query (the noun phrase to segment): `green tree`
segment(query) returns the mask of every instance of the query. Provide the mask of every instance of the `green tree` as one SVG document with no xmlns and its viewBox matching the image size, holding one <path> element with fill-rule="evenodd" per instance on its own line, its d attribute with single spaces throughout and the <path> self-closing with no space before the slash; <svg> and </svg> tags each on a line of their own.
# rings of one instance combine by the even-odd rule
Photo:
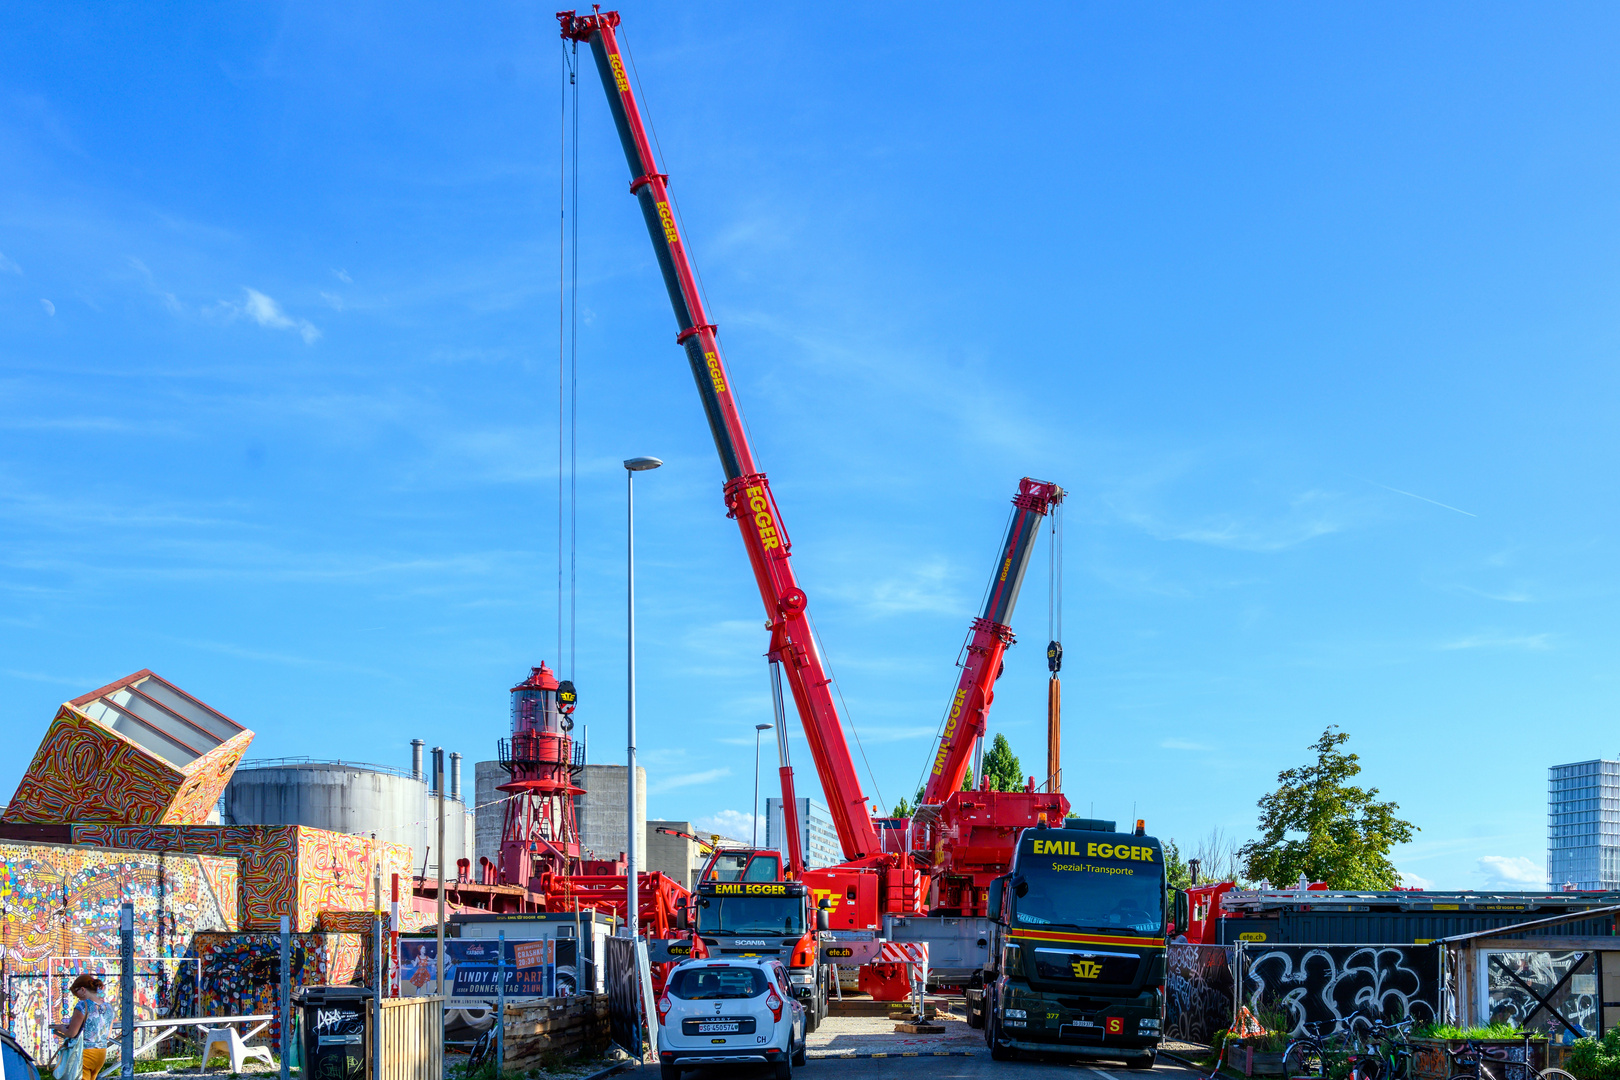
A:
<svg viewBox="0 0 1620 1080">
<path fill-rule="evenodd" d="M 1259 799 L 1261 837 L 1242 846 L 1237 853 L 1250 879 L 1265 880 L 1279 887 L 1290 887 L 1302 876 L 1309 881 L 1323 881 L 1335 889 L 1388 890 L 1399 885 L 1399 875 L 1388 855 L 1394 844 L 1410 841 L 1417 827 L 1397 817 L 1398 803 L 1378 800 L 1379 788 L 1363 788 L 1347 783 L 1361 772 L 1358 756 L 1340 749 L 1350 736 L 1330 725 L 1311 748 L 1317 757 L 1312 764 L 1279 773 L 1277 790 Z"/>
<path fill-rule="evenodd" d="M 903 796 L 897 805 L 895 805 L 892 811 L 891 816 L 899 818 L 906 818 L 911 816 L 914 812 L 914 808 Z"/>
<path fill-rule="evenodd" d="M 1192 883 L 1191 876 L 1186 861 L 1181 857 L 1176 841 L 1172 838 L 1164 843 L 1164 864 L 1166 869 L 1167 887 L 1171 892 L 1190 887 Z"/>
<path fill-rule="evenodd" d="M 1003 734 L 997 733 L 983 759 L 983 774 L 990 779 L 990 789 L 996 791 L 1022 791 L 1025 786 L 1025 779 L 1018 757 L 1014 755 L 1008 742 Z"/>
</svg>

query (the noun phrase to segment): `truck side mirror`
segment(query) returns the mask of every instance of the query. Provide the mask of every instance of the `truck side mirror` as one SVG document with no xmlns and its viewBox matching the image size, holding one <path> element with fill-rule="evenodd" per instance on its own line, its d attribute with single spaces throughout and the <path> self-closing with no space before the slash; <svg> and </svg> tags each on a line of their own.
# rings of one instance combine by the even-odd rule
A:
<svg viewBox="0 0 1620 1080">
<path fill-rule="evenodd" d="M 676 928 L 680 930 L 686 930 L 690 929 L 690 919 L 689 908 L 683 905 L 677 909 L 676 916 Z"/>
<path fill-rule="evenodd" d="M 1178 936 L 1186 933 L 1189 927 L 1189 898 L 1186 890 L 1176 890 L 1174 894 L 1173 909 L 1171 924 L 1171 936 Z"/>
<path fill-rule="evenodd" d="M 817 903 L 818 909 L 830 912 L 834 907 L 834 903 L 831 897 L 822 897 Z"/>
<path fill-rule="evenodd" d="M 817 931 L 826 931 L 830 930 L 830 917 L 828 912 L 824 908 L 816 911 L 816 927 Z"/>
<path fill-rule="evenodd" d="M 1007 878 L 1004 876 L 993 879 L 988 888 L 987 897 L 987 916 L 994 921 L 1000 922 L 1005 885 Z"/>
</svg>

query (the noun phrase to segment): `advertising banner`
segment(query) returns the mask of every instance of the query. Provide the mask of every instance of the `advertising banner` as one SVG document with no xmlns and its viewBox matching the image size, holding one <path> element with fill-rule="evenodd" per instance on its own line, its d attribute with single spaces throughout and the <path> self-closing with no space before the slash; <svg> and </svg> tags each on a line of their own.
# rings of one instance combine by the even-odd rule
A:
<svg viewBox="0 0 1620 1080">
<path fill-rule="evenodd" d="M 504 965 L 505 993 L 508 998 L 557 996 L 558 991 L 557 970 L 560 951 L 566 963 L 573 964 L 574 941 L 506 941 Z M 446 940 L 445 982 L 447 995 L 452 999 L 493 1000 L 497 995 L 497 941 L 476 939 L 468 940 Z M 435 991 L 437 975 L 437 942 L 433 939 L 406 938 L 401 940 L 400 994 L 404 997 L 432 995 Z"/>
</svg>

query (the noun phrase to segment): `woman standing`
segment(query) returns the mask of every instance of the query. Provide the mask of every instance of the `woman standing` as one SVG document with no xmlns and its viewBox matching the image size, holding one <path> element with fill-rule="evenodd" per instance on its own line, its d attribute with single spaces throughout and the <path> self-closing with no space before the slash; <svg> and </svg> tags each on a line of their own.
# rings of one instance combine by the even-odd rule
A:
<svg viewBox="0 0 1620 1080">
<path fill-rule="evenodd" d="M 113 1007 L 101 997 L 102 981 L 89 974 L 82 974 L 75 979 L 70 989 L 78 1003 L 68 1023 L 53 1025 L 51 1029 L 66 1040 L 83 1034 L 82 1067 L 82 1080 L 94 1080 L 104 1064 L 111 1037 L 114 1013 Z"/>
</svg>

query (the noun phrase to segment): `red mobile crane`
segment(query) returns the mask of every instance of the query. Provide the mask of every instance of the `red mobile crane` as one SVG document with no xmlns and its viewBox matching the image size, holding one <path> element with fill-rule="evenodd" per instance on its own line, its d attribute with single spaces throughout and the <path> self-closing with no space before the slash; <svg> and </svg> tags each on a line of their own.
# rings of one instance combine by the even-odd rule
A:
<svg viewBox="0 0 1620 1080">
<path fill-rule="evenodd" d="M 994 696 L 993 687 L 1001 672 L 1006 649 L 1016 640 L 1009 624 L 1043 517 L 1063 500 L 1064 492 L 1057 485 L 1025 477 L 1020 481 L 1018 494 L 1013 498 L 1014 510 L 987 593 L 982 614 L 972 622 L 963 669 L 920 803 L 939 804 L 961 789 L 977 745 L 986 732 L 986 718 Z"/>
<path fill-rule="evenodd" d="M 856 860 L 879 854 L 882 849 L 830 693 L 830 682 L 806 616 L 807 596 L 797 584 L 790 561 L 791 546 L 767 478 L 756 464 L 732 394 L 730 380 L 717 343 L 716 329 L 705 310 L 667 192 L 667 176 L 658 169 L 615 33 L 621 18 L 616 11 L 579 15 L 571 11 L 557 13 L 563 38 L 590 45 L 631 172 L 630 190 L 640 204 L 679 326 L 675 340 L 684 347 L 725 473 L 724 496 L 728 515 L 737 521 L 763 601 L 771 633 L 769 655 L 786 674 L 846 858 Z"/>
<path fill-rule="evenodd" d="M 886 821 L 887 844 L 881 839 L 856 773 L 830 689 L 830 682 L 806 616 L 807 598 L 794 576 L 790 561 L 791 546 L 767 478 L 755 462 L 733 395 L 713 324 L 705 310 L 667 191 L 667 176 L 658 169 L 616 35 L 618 12 L 557 13 L 563 37 L 591 48 L 631 173 L 630 192 L 638 199 L 676 317 L 677 343 L 684 347 L 723 468 L 726 511 L 738 524 L 769 621 L 771 664 L 779 719 L 781 694 L 774 680 L 785 673 L 847 862 L 803 875 L 816 897 L 832 901 L 834 929 L 876 930 L 880 914 L 923 914 L 927 909 L 905 822 Z M 1040 519 L 1063 495 L 1055 485 L 1025 480 L 986 613 L 977 621 L 959 691 L 967 721 L 948 731 L 928 790 L 949 793 L 928 820 L 937 872 L 950 868 L 964 883 L 945 888 L 945 909 L 983 912 L 983 871 L 1002 872 L 1010 859 L 1019 829 L 1043 819 L 1062 821 L 1068 803 L 1055 793 L 1015 792 L 957 792 L 992 696 L 991 688 L 1012 635 L 1006 627 Z M 797 839 L 791 776 L 780 723 L 786 831 Z M 802 872 L 800 853 L 790 850 L 790 875 Z"/>
</svg>

